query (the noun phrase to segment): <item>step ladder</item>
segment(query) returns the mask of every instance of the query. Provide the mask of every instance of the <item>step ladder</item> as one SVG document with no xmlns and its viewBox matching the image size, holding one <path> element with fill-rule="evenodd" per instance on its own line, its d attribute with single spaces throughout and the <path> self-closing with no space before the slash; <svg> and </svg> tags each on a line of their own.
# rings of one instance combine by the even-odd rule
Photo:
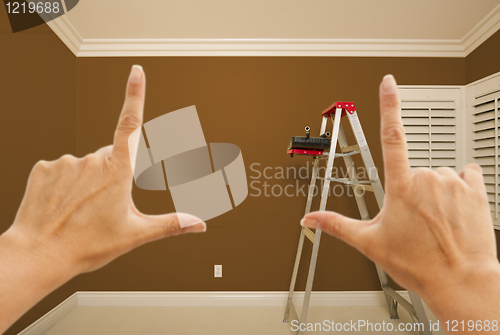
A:
<svg viewBox="0 0 500 335">
<path fill-rule="evenodd" d="M 331 134 L 331 142 L 329 152 L 317 150 L 291 149 L 286 152 L 290 154 L 307 155 L 313 156 L 314 162 L 311 181 L 309 188 L 305 212 L 307 215 L 310 211 L 317 179 L 324 181 L 321 194 L 320 211 L 325 210 L 331 181 L 352 186 L 355 198 L 362 220 L 370 220 L 364 197 L 364 192 L 373 192 L 379 207 L 383 208 L 384 196 L 384 191 L 359 120 L 356 111 L 355 104 L 351 102 L 336 102 L 322 113 L 322 123 L 319 137 L 324 138 L 327 134 L 327 123 L 330 118 L 333 123 L 333 130 Z M 306 227 L 302 227 L 290 287 L 284 318 L 284 323 L 294 319 L 299 320 L 299 324 L 306 323 L 315 271 L 321 236 L 321 231 L 317 228 L 315 232 Z M 422 301 L 416 293 L 408 291 L 411 303 L 390 287 L 387 275 L 383 269 L 375 264 L 378 275 L 386 301 L 391 319 L 398 319 L 398 304 L 407 310 L 414 321 L 424 325 L 424 329 L 419 332 L 423 335 L 432 335 Z M 305 237 L 313 243 L 313 247 L 305 291 L 302 313 L 299 319 L 292 300 L 294 292 Z M 338 157 L 344 159 L 349 178 L 331 178 L 334 160 Z M 360 154 L 369 175 L 369 180 L 358 180 L 352 156 L 356 154 Z M 356 141 L 355 145 L 348 145 L 341 120 L 346 115 L 352 130 Z M 318 176 L 320 159 L 327 159 L 326 173 L 324 177 Z M 336 153 L 337 140 L 341 151 Z M 305 333 L 299 329 L 296 334 Z"/>
</svg>

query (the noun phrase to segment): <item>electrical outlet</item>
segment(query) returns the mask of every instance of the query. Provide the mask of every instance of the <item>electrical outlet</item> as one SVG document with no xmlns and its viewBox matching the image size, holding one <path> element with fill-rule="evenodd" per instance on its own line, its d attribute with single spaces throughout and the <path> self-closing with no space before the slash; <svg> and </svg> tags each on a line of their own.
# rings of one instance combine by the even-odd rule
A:
<svg viewBox="0 0 500 335">
<path fill-rule="evenodd" d="M 222 277 L 222 265 L 215 265 L 214 268 L 214 277 Z"/>
</svg>

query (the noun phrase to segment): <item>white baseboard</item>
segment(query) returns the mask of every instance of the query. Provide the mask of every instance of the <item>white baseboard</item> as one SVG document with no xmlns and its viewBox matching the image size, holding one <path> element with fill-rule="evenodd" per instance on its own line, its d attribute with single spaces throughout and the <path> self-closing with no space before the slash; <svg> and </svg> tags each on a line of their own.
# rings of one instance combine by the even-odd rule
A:
<svg viewBox="0 0 500 335">
<path fill-rule="evenodd" d="M 76 307 L 81 306 L 119 306 L 124 307 L 147 306 L 162 306 L 166 307 L 183 306 L 212 306 L 216 307 L 229 306 L 239 307 L 244 306 L 278 306 L 285 307 L 288 294 L 286 291 L 271 291 L 255 292 L 249 291 L 235 292 L 231 291 L 221 292 L 105 292 L 77 292 L 64 301 L 17 335 L 42 335 Z M 312 292 L 310 306 L 385 306 L 385 301 L 383 291 L 319 291 Z M 295 292 L 294 301 L 295 306 L 301 306 L 304 296 L 304 292 Z M 398 291 L 405 299 L 409 299 L 407 291 Z"/>
<path fill-rule="evenodd" d="M 25 329 L 17 335 L 42 335 L 68 314 L 75 308 L 78 306 L 78 292 L 76 292 L 43 316 Z"/>
<path fill-rule="evenodd" d="M 252 292 L 248 291 L 238 292 L 229 291 L 227 292 L 78 292 L 78 306 L 85 306 L 196 306 L 285 306 L 288 294 L 288 292 L 280 291 L 274 291 Z M 342 292 L 338 291 L 327 291 L 323 292 L 312 292 L 310 306 L 380 306 L 385 304 L 385 300 L 382 291 L 346 291 Z M 294 301 L 300 306 L 304 297 L 304 292 L 296 292 L 294 295 Z M 401 291 L 402 295 L 408 299 L 407 291 Z"/>
</svg>

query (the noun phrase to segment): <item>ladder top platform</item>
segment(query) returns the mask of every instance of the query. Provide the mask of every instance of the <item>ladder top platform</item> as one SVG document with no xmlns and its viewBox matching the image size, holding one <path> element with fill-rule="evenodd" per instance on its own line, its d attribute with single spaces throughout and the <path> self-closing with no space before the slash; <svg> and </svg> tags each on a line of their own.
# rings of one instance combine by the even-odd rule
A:
<svg viewBox="0 0 500 335">
<path fill-rule="evenodd" d="M 341 101 L 343 102 L 336 102 L 330 106 L 322 112 L 322 116 L 326 117 L 330 115 L 331 114 L 335 114 L 337 108 L 342 108 L 342 115 L 340 116 L 345 116 L 346 110 L 349 114 L 353 114 L 356 110 L 355 104 L 352 102 L 347 102 Z"/>
</svg>

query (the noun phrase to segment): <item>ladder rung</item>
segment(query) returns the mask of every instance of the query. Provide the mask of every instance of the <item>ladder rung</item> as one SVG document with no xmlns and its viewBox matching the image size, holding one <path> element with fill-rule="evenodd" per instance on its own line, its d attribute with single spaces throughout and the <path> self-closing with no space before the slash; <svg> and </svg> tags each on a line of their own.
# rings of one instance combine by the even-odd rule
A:
<svg viewBox="0 0 500 335">
<path fill-rule="evenodd" d="M 383 287 L 383 291 L 388 294 L 395 300 L 403 307 L 413 316 L 417 318 L 417 316 L 415 311 L 411 303 L 409 302 L 403 297 L 393 289 L 390 287 Z"/>
<path fill-rule="evenodd" d="M 360 189 L 365 191 L 374 192 L 373 186 L 369 185 L 358 185 L 354 184 L 356 185 L 351 186 L 356 189 Z"/>
<path fill-rule="evenodd" d="M 360 150 L 359 145 L 355 144 L 357 145 L 352 145 L 347 147 L 341 148 L 342 153 L 352 152 L 355 151 L 360 152 Z"/>
<path fill-rule="evenodd" d="M 323 155 L 319 156 L 316 156 L 316 159 L 328 159 L 329 157 L 329 153 L 327 152 L 323 152 Z"/>
<path fill-rule="evenodd" d="M 315 233 L 307 227 L 303 227 L 303 229 L 302 231 L 307 238 L 313 243 L 314 243 L 315 239 Z"/>
<path fill-rule="evenodd" d="M 335 153 L 335 157 L 348 157 L 353 155 L 356 154 L 361 153 L 358 151 L 351 151 L 353 152 L 341 153 Z"/>
</svg>

